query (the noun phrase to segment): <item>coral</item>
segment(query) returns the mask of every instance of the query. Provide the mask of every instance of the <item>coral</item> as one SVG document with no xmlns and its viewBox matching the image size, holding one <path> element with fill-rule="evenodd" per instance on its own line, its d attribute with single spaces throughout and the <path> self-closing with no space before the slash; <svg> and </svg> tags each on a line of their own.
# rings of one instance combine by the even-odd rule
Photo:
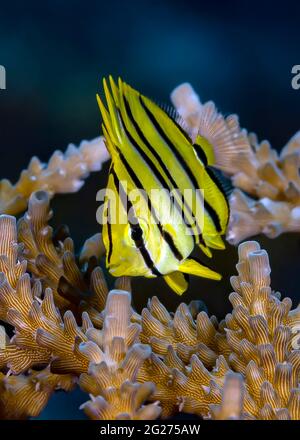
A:
<svg viewBox="0 0 300 440">
<path fill-rule="evenodd" d="M 258 142 L 256 135 L 252 133 L 248 135 L 249 143 L 251 146 L 251 153 L 248 158 L 250 160 L 243 167 L 233 174 L 233 185 L 250 194 L 259 198 L 268 198 L 272 200 L 286 201 L 296 205 L 300 203 L 300 180 L 298 172 L 300 161 L 299 155 L 300 149 L 300 132 L 297 132 L 282 150 L 280 155 L 272 148 L 268 141 Z"/>
<path fill-rule="evenodd" d="M 235 244 L 251 236 L 263 234 L 270 238 L 275 238 L 284 232 L 296 232 L 300 230 L 300 205 L 293 206 L 288 202 L 274 201 L 265 197 L 257 201 L 251 198 L 238 189 L 233 191 L 230 200 L 230 204 L 232 212 L 227 235 L 228 243 Z"/>
<path fill-rule="evenodd" d="M 15 374 L 23 372 L 36 365 L 48 365 L 51 358 L 51 351 L 41 346 L 37 340 L 37 330 L 56 328 L 61 337 L 61 344 L 65 343 L 64 352 L 67 352 L 69 333 L 71 333 L 71 342 L 73 342 L 73 334 L 77 329 L 74 323 L 74 318 L 71 311 L 66 312 L 63 320 L 59 311 L 54 303 L 53 293 L 49 286 L 45 288 L 43 299 L 41 299 L 42 287 L 40 280 L 36 280 L 27 273 L 27 260 L 19 260 L 21 253 L 20 246 L 17 242 L 17 231 L 15 217 L 3 215 L 0 218 L 0 228 L 2 236 L 6 238 L 1 240 L 0 253 L 1 268 L 0 301 L 0 318 L 4 321 L 15 327 L 15 334 L 6 346 L 0 349 L 0 366 L 6 366 Z"/>
<path fill-rule="evenodd" d="M 231 219 L 227 236 L 229 242 L 234 244 L 250 236 L 262 233 L 271 238 L 275 238 L 283 232 L 295 232 L 300 230 L 300 179 L 299 175 L 300 157 L 300 132 L 298 132 L 283 149 L 279 156 L 276 151 L 271 149 L 270 144 L 266 141 L 258 143 L 255 135 L 248 135 L 254 152 L 246 167 L 233 176 L 233 183 L 236 188 L 231 197 L 231 208 L 233 212 Z M 242 193 L 240 189 L 252 195 L 254 199 Z"/>
<path fill-rule="evenodd" d="M 103 310 L 107 289 L 100 268 L 96 266 L 101 254 L 101 239 L 97 248 L 90 245 L 95 241 L 95 237 L 88 239 L 84 245 L 80 258 L 85 267 L 82 271 L 82 266 L 75 257 L 73 240 L 69 236 L 68 228 L 63 227 L 54 233 L 48 223 L 52 215 L 49 205 L 50 199 L 48 194 L 44 191 L 39 191 L 32 194 L 29 200 L 27 213 L 18 221 L 18 240 L 22 245 L 21 258 L 26 261 L 28 269 L 34 278 L 42 282 L 44 288 L 51 288 L 57 306 L 63 311 L 70 309 L 75 312 L 79 309 L 83 312 L 83 303 L 88 308 L 93 316 L 93 307 Z"/>
<path fill-rule="evenodd" d="M 294 330 L 299 331 L 300 319 L 300 305 L 296 310 L 291 310 L 292 304 L 290 298 L 284 298 L 281 302 L 279 293 L 273 292 L 270 287 L 270 269 L 267 251 L 261 250 L 257 242 L 247 242 L 239 245 L 239 262 L 237 266 L 238 276 L 231 277 L 231 281 L 234 291 L 229 298 L 233 306 L 233 312 L 226 317 L 224 327 L 227 342 L 230 348 L 229 363 L 234 370 L 242 374 L 245 378 L 246 387 L 256 406 L 246 411 L 259 419 L 279 419 L 283 418 L 300 419 L 300 391 L 299 384 L 300 362 L 300 346 L 294 346 Z"/>
<path fill-rule="evenodd" d="M 84 183 L 83 181 L 91 172 L 100 170 L 104 161 L 109 157 L 102 138 L 101 137 L 90 141 L 82 141 L 78 148 L 71 143 L 64 154 L 60 151 L 55 151 L 47 164 L 42 164 L 37 157 L 33 157 L 30 162 L 27 170 L 23 171 L 17 183 L 13 186 L 10 181 L 3 179 L 0 183 L 0 213 L 15 215 L 25 210 L 27 206 L 28 199 L 34 191 L 43 190 L 48 192 L 51 198 L 55 193 L 65 193 L 76 192 L 81 188 Z"/>
<path fill-rule="evenodd" d="M 26 418 L 38 415 L 56 389 L 70 390 L 78 384 L 90 397 L 81 407 L 90 419 L 146 419 L 171 416 L 180 411 L 192 413 L 204 418 L 227 419 L 300 419 L 300 391 L 299 384 L 300 362 L 299 336 L 300 322 L 300 306 L 292 311 L 289 298 L 280 299 L 280 295 L 270 289 L 270 267 L 267 253 L 255 242 L 247 242 L 239 245 L 238 275 L 230 278 L 234 291 L 229 297 L 234 310 L 220 323 L 201 309 L 201 302 L 194 301 L 188 305 L 180 304 L 174 314 L 169 312 L 156 297 L 151 298 L 140 316 L 132 307 L 130 278 L 118 278 L 114 290 L 108 291 L 102 272 L 97 263 L 104 250 L 99 234 L 87 240 L 78 259 L 74 254 L 74 246 L 70 238 L 61 233 L 53 234 L 49 224 L 49 197 L 44 191 L 31 194 L 27 213 L 17 222 L 13 216 L 0 215 L 0 318 L 15 329 L 11 339 L 4 332 L 0 352 L 0 413 L 2 418 Z M 41 254 L 44 258 L 42 267 L 38 264 Z M 68 288 L 60 288 L 62 281 Z M 73 310 L 64 310 L 70 305 Z"/>
<path fill-rule="evenodd" d="M 300 179 L 299 175 L 300 159 L 300 132 L 296 133 L 279 154 L 270 145 L 268 141 L 258 142 L 256 135 L 240 129 L 237 118 L 234 114 L 225 118 L 217 112 L 213 103 L 209 102 L 202 104 L 198 96 L 189 84 L 183 84 L 175 89 L 171 96 L 172 101 L 193 139 L 199 134 L 210 140 L 213 145 L 216 158 L 216 165 L 226 174 L 231 177 L 232 183 L 235 189 L 230 199 L 231 217 L 226 239 L 234 245 L 251 236 L 262 233 L 273 239 L 284 232 L 300 231 Z"/>
<path fill-rule="evenodd" d="M 243 415 L 242 411 L 244 404 L 244 395 L 245 391 L 242 376 L 234 373 L 228 373 L 225 378 L 224 384 L 222 392 L 221 403 L 219 404 L 214 404 L 210 405 L 210 411 L 211 415 L 214 420 L 235 420 L 242 419 Z"/>
<path fill-rule="evenodd" d="M 138 372 L 146 359 L 151 355 L 151 349 L 148 345 L 144 345 L 139 342 L 140 324 L 130 323 L 130 318 L 132 314 L 129 292 L 121 290 L 113 290 L 109 293 L 104 313 L 103 331 L 92 329 L 87 330 L 88 342 L 81 344 L 80 350 L 88 355 L 90 362 L 88 372 L 80 375 L 80 385 L 83 390 L 94 396 L 91 401 L 86 402 L 82 407 L 89 417 L 93 419 L 155 419 L 160 415 L 161 409 L 157 403 L 143 405 L 144 401 L 149 399 L 155 388 L 153 382 L 136 383 Z"/>
<path fill-rule="evenodd" d="M 224 118 L 222 114 L 217 111 L 215 104 L 211 101 L 202 104 L 198 96 L 193 89 L 190 84 L 186 83 L 177 87 L 171 94 L 171 100 L 175 107 L 182 121 L 184 127 L 194 141 L 197 135 L 205 137 L 212 145 L 214 149 L 215 161 L 215 165 L 226 173 L 232 175 L 236 174 L 241 168 L 246 167 L 252 153 L 251 146 L 248 139 L 246 131 L 240 128 L 237 115 L 230 115 Z"/>
<path fill-rule="evenodd" d="M 56 375 L 51 373 L 48 368 L 39 372 L 29 371 L 28 375 L 6 376 L 0 372 L 0 419 L 14 419 L 18 420 L 38 416 L 47 404 L 49 399 L 56 389 L 62 389 L 66 391 L 71 391 L 75 385 L 75 380 L 68 375 Z"/>
<path fill-rule="evenodd" d="M 300 306 L 291 311 L 291 301 L 288 297 L 280 301 L 278 293 L 271 292 L 270 283 L 270 268 L 267 253 L 259 248 L 258 242 L 247 242 L 239 245 L 239 262 L 237 266 L 239 275 L 231 278 L 232 285 L 235 290 L 229 297 L 234 309 L 218 326 L 214 317 L 209 319 L 205 312 L 200 312 L 194 321 L 187 305 L 180 305 L 172 318 L 155 297 L 149 302 L 148 309 L 143 311 L 142 322 L 144 336 L 152 346 L 153 352 L 152 357 L 140 371 L 141 382 L 153 376 L 157 388 L 152 398 L 162 401 L 163 415 L 168 416 L 175 412 L 177 397 L 181 410 L 194 413 L 206 417 L 216 417 L 216 413 L 211 413 L 211 409 L 222 403 L 222 388 L 224 387 L 226 374 L 231 371 L 239 373 L 244 378 L 243 405 L 240 411 L 240 417 L 264 419 L 300 418 L 300 390 L 299 385 L 300 363 L 300 345 L 295 343 L 295 334 L 300 330 Z M 164 355 L 163 362 L 158 355 Z"/>
<path fill-rule="evenodd" d="M 203 311 L 196 315 L 196 322 L 193 318 L 192 311 L 195 315 L 195 303 L 193 302 L 188 306 L 183 303 L 178 307 L 173 317 L 160 302 L 157 297 L 153 297 L 148 304 L 148 308 L 145 308 L 142 313 L 142 327 L 141 340 L 151 345 L 154 352 L 159 355 L 164 356 L 168 353 L 169 346 L 172 346 L 176 354 L 183 363 L 188 364 L 192 354 L 196 354 L 204 362 L 205 366 L 210 367 L 214 366 L 217 358 L 215 351 L 215 338 L 217 334 L 217 321 L 215 317 L 208 318 L 207 314 Z"/>
</svg>

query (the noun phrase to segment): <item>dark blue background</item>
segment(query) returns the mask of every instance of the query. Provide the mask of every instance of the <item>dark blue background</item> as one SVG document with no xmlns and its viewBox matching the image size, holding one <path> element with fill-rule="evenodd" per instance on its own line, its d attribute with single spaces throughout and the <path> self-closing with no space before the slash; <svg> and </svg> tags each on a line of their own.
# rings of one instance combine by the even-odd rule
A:
<svg viewBox="0 0 300 440">
<path fill-rule="evenodd" d="M 39 2 L 28 0 L 24 2 L 0 2 L 0 64 L 5 66 L 7 73 L 7 90 L 0 92 L 0 176 L 15 180 L 33 155 L 37 155 L 43 160 L 47 160 L 54 149 L 65 149 L 68 143 L 92 138 L 100 134 L 100 118 L 95 96 L 101 87 L 101 77 L 110 74 L 122 77 L 145 94 L 162 102 L 167 102 L 172 89 L 181 82 L 190 81 L 204 100 L 213 99 L 223 112 L 239 114 L 242 126 L 257 133 L 260 139 L 268 138 L 277 150 L 300 128 L 300 90 L 296 91 L 291 88 L 292 66 L 300 63 L 300 34 L 299 25 L 300 7 L 298 2 L 234 1 L 217 2 L 168 0 L 164 1 L 57 1 Z M 95 174 L 79 194 L 57 197 L 53 202 L 55 213 L 54 224 L 68 223 L 79 248 L 85 238 L 99 230 L 95 218 L 96 205 L 95 198 L 96 190 L 105 185 L 105 175 Z M 274 241 L 259 237 L 260 243 L 269 251 L 272 267 L 272 287 L 286 295 L 292 296 L 296 304 L 300 297 L 297 285 L 300 249 L 298 234 L 285 235 Z M 225 275 L 222 283 L 193 279 L 191 289 L 182 300 L 187 302 L 195 297 L 204 299 L 210 312 L 222 317 L 230 308 L 226 297 L 231 290 L 228 279 L 234 272 L 237 257 L 235 248 L 228 247 L 227 252 L 218 253 L 212 264 Z M 145 304 L 147 296 L 158 294 L 169 308 L 174 308 L 181 301 L 156 280 L 135 280 L 135 302 L 139 308 Z M 84 398 L 78 395 L 71 399 L 53 401 L 43 417 L 77 417 L 79 413 L 73 411 Z"/>
</svg>

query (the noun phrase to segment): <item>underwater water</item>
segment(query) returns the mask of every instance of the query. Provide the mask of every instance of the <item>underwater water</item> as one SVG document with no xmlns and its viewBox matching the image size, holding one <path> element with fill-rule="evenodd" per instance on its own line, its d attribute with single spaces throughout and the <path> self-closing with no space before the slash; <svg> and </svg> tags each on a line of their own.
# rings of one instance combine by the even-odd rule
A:
<svg viewBox="0 0 300 440">
<path fill-rule="evenodd" d="M 38 2 L 29 0 L 25 3 L 1 3 L 0 28 L 0 64 L 6 68 L 6 90 L 0 90 L 0 123 L 1 143 L 0 177 L 15 180 L 34 154 L 45 162 L 56 148 L 64 151 L 69 142 L 77 144 L 83 139 L 92 139 L 100 134 L 100 116 L 95 96 L 100 89 L 102 77 L 111 74 L 116 77 L 120 75 L 129 83 L 158 102 L 169 102 L 169 94 L 176 85 L 189 81 L 204 101 L 212 99 L 224 114 L 235 113 L 239 115 L 241 126 L 257 133 L 260 140 L 267 138 L 275 149 L 280 150 L 294 133 L 300 129 L 300 90 L 294 90 L 291 85 L 291 68 L 300 62 L 299 3 L 287 1 L 274 4 L 270 2 L 240 1 L 217 2 L 168 0 L 162 1 L 106 1 Z M 161 280 L 134 279 L 134 302 L 139 311 L 144 306 L 149 296 L 157 295 L 168 308 L 174 310 L 182 300 L 202 299 L 210 313 L 222 318 L 230 309 L 227 295 L 231 292 L 229 277 L 234 274 L 237 254 L 233 246 L 227 245 L 226 252 L 214 252 L 213 267 L 224 275 L 221 282 L 193 278 L 187 293 L 181 299 L 172 293 Z M 107 163 L 101 172 L 92 174 L 79 194 L 59 195 L 51 202 L 55 213 L 53 224 L 67 223 L 78 246 L 89 236 L 98 231 L 95 215 L 97 204 L 95 198 L 97 190 L 105 186 L 108 167 Z M 275 240 L 259 237 L 260 244 L 270 255 L 273 288 L 292 298 L 295 306 L 300 301 L 300 292 L 296 286 L 300 252 L 300 234 L 284 234 Z M 76 409 L 85 399 L 84 395 L 77 391 L 69 394 L 59 393 L 52 399 L 40 418 L 44 419 L 61 418 L 84 418 L 84 414 Z"/>
</svg>

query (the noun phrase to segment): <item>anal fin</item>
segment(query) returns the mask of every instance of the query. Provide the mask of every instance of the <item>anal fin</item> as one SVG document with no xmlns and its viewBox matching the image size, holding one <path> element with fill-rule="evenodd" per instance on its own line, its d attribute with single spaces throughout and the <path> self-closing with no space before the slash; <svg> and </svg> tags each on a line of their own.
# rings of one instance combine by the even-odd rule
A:
<svg viewBox="0 0 300 440">
<path fill-rule="evenodd" d="M 188 278 L 185 274 L 178 271 L 176 271 L 164 276 L 164 279 L 169 286 L 176 294 L 181 295 L 187 290 L 189 284 L 188 279 Z"/>
</svg>

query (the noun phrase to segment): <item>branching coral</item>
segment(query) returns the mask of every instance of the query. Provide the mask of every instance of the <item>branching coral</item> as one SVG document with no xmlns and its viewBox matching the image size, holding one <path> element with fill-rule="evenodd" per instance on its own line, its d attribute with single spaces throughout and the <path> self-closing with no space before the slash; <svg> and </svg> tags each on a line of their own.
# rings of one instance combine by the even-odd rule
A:
<svg viewBox="0 0 300 440">
<path fill-rule="evenodd" d="M 66 391 L 71 391 L 75 385 L 75 381 L 70 375 L 56 375 L 51 373 L 48 369 L 36 372 L 30 370 L 27 375 L 7 376 L 0 372 L 0 419 L 25 419 L 29 417 L 34 417 L 38 416 L 45 406 L 53 393 L 58 389 L 62 389 Z"/>
<path fill-rule="evenodd" d="M 240 375 L 233 373 L 228 373 L 225 378 L 222 394 L 221 402 L 220 404 L 210 405 L 210 412 L 213 419 L 218 420 L 234 420 L 241 419 L 243 416 L 242 410 L 244 405 L 244 386 L 242 378 Z"/>
<path fill-rule="evenodd" d="M 0 213 L 4 213 L 14 215 L 26 209 L 28 199 L 33 192 L 39 190 L 47 191 L 51 197 L 56 193 L 67 193 L 79 191 L 83 184 L 83 180 L 88 176 L 90 172 L 100 170 L 104 161 L 109 157 L 102 138 L 97 138 L 91 141 L 82 141 L 78 148 L 71 143 L 64 154 L 60 151 L 55 151 L 50 159 L 48 164 L 42 164 L 37 157 L 33 157 L 30 162 L 27 170 L 23 171 L 17 183 L 13 186 L 10 181 L 3 179 L 0 183 Z"/>
<path fill-rule="evenodd" d="M 280 301 L 278 294 L 271 291 L 270 284 L 270 268 L 267 253 L 259 248 L 257 242 L 247 242 L 239 246 L 238 276 L 230 279 L 235 290 L 229 297 L 234 309 L 217 327 L 215 318 L 210 318 L 202 311 L 194 321 L 186 305 L 180 305 L 172 318 L 155 297 L 148 305 L 149 309 L 144 311 L 142 321 L 144 336 L 150 343 L 154 352 L 146 368 L 141 368 L 140 377 L 142 381 L 149 377 L 157 378 L 157 389 L 152 398 L 163 401 L 164 416 L 170 415 L 174 410 L 175 397 L 181 401 L 180 408 L 184 411 L 193 412 L 204 417 L 211 416 L 211 405 L 220 405 L 225 374 L 231 370 L 241 374 L 245 382 L 245 389 L 241 411 L 243 418 L 276 419 L 286 418 L 300 419 L 300 390 L 299 385 L 300 363 L 300 346 L 295 344 L 294 333 L 300 329 L 300 307 L 291 311 L 291 302 L 288 297 Z M 174 399 L 164 402 L 164 398 L 171 395 Z M 156 355 L 164 355 L 164 362 Z"/>
<path fill-rule="evenodd" d="M 62 228 L 54 233 L 48 222 L 52 215 L 49 206 L 49 195 L 44 190 L 32 194 L 29 200 L 28 210 L 18 223 L 18 240 L 23 246 L 21 256 L 27 263 L 28 269 L 35 279 L 41 281 L 44 288 L 51 287 L 56 305 L 63 311 L 70 309 L 75 312 L 87 306 L 94 317 L 92 307 L 103 309 L 107 292 L 106 284 L 99 267 L 95 268 L 97 261 L 102 256 L 101 240 L 99 239 L 100 245 L 91 247 L 96 238 L 94 236 L 85 243 L 80 259 L 85 267 L 83 269 L 75 257 L 73 240 L 69 236 L 67 228 Z"/>
<path fill-rule="evenodd" d="M 135 343 L 141 327 L 135 323 L 130 324 L 130 317 L 133 313 L 130 303 L 130 293 L 122 290 L 112 291 L 106 303 L 107 289 L 100 267 L 92 269 L 89 295 L 83 295 L 88 288 L 84 280 L 86 273 L 82 272 L 75 261 L 72 244 L 68 238 L 62 243 L 55 245 L 52 239 L 52 231 L 47 222 L 49 218 L 49 198 L 46 193 L 41 191 L 31 195 L 28 211 L 18 224 L 18 234 L 21 244 L 17 242 L 17 229 L 15 217 L 4 215 L 0 216 L 0 230 L 3 238 L 0 249 L 1 278 L 0 295 L 1 319 L 15 328 L 15 334 L 0 351 L 0 367 L 17 376 L 1 376 L 3 402 L 11 398 L 11 392 L 15 395 L 14 407 L 4 410 L 7 406 L 3 403 L 3 417 L 12 418 L 20 418 L 38 415 L 55 389 L 59 387 L 67 390 L 67 378 L 72 385 L 81 373 L 80 384 L 88 391 L 89 386 L 102 386 L 93 402 L 87 402 L 85 406 L 87 414 L 94 418 L 97 411 L 106 417 L 129 418 L 156 418 L 161 410 L 157 404 L 143 405 L 143 401 L 153 392 L 154 384 L 136 384 L 135 377 L 140 364 L 151 352 L 150 347 Z M 66 304 L 61 302 L 57 289 L 63 276 L 65 283 L 78 289 L 77 312 L 86 309 L 94 319 L 95 327 L 86 311 L 83 312 L 80 327 L 69 309 L 62 315 Z M 79 259 L 89 267 L 89 260 L 98 256 L 102 246 L 94 246 L 95 236 L 86 242 Z M 117 287 L 130 289 L 129 279 L 124 278 L 117 281 Z M 29 369 L 44 365 L 45 373 L 39 373 Z M 73 264 L 65 264 L 65 252 L 69 252 L 69 260 Z M 37 261 L 44 255 L 44 264 L 40 267 Z M 116 381 L 115 391 L 112 393 L 111 384 L 112 380 Z M 106 366 L 108 377 L 102 376 Z M 104 323 L 102 332 L 96 328 Z M 46 270 L 53 263 L 52 270 Z M 105 391 L 105 379 L 108 389 Z M 107 397 L 103 404 L 103 396 Z M 53 288 L 57 295 L 53 295 Z"/>
<path fill-rule="evenodd" d="M 206 312 L 200 312 L 194 321 L 191 311 L 194 304 L 192 302 L 189 307 L 185 304 L 181 304 L 176 311 L 173 317 L 171 315 L 160 302 L 157 297 L 153 297 L 148 304 L 148 308 L 143 310 L 142 315 L 142 326 L 143 330 L 141 336 L 142 341 L 149 343 L 156 354 L 161 355 L 166 355 L 170 346 L 174 348 L 176 354 L 183 363 L 188 364 L 192 354 L 196 353 L 207 367 L 212 367 L 216 363 L 217 355 L 214 350 L 215 346 L 215 339 L 217 332 L 217 321 L 215 317 L 208 318 Z"/>
<path fill-rule="evenodd" d="M 17 234 L 16 223 L 13 217 L 2 215 L 0 219 L 0 231 L 7 239 L 1 241 L 1 256 L 2 268 L 0 290 L 1 319 L 15 327 L 15 334 L 8 345 L 0 350 L 0 364 L 7 367 L 15 374 L 26 371 L 32 366 L 49 364 L 51 357 L 51 351 L 41 346 L 37 341 L 37 329 L 45 330 L 55 328 L 59 331 L 62 341 L 68 341 L 68 334 L 71 333 L 71 342 L 73 342 L 73 333 L 76 332 L 73 315 L 67 311 L 63 321 L 59 311 L 54 303 L 52 290 L 48 287 L 44 291 L 43 299 L 41 299 L 42 287 L 40 281 L 34 278 L 30 279 L 30 275 L 26 273 L 27 265 L 26 260 L 20 261 L 20 247 L 17 243 Z"/>
<path fill-rule="evenodd" d="M 174 314 L 168 312 L 156 297 L 152 298 L 140 316 L 131 307 L 130 281 L 127 277 L 117 280 L 116 288 L 109 293 L 101 269 L 90 262 L 102 254 L 102 245 L 94 246 L 100 236 L 90 238 L 84 246 L 79 260 L 74 256 L 73 245 L 69 237 L 55 242 L 49 223 L 49 199 L 46 193 L 38 192 L 31 196 L 27 212 L 17 225 L 14 217 L 4 215 L 0 216 L 0 265 L 1 273 L 0 296 L 0 318 L 14 327 L 15 333 L 0 350 L 0 404 L 3 418 L 24 418 L 37 415 L 57 388 L 69 390 L 77 383 L 91 398 L 81 407 L 91 419 L 138 419 L 168 417 L 182 411 L 209 418 L 278 419 L 300 419 L 300 351 L 297 339 L 300 326 L 300 308 L 291 311 L 291 300 L 282 299 L 270 289 L 270 269 L 267 255 L 256 242 L 247 242 L 239 246 L 238 276 L 232 277 L 231 281 L 234 291 L 229 297 L 234 310 L 221 322 L 199 310 L 198 302 L 180 305 Z M 61 301 L 60 287 L 61 279 L 69 286 L 76 288 L 76 295 Z M 46 262 L 41 269 L 38 263 L 41 254 Z M 53 270 L 45 270 L 49 260 L 53 265 Z M 69 301 L 74 309 L 65 311 Z"/>
<path fill-rule="evenodd" d="M 183 84 L 173 91 L 171 98 L 193 139 L 198 133 L 210 139 L 215 132 L 213 142 L 216 158 L 216 163 L 225 173 L 229 175 L 235 188 L 230 201 L 232 214 L 228 231 L 227 238 L 232 244 L 236 244 L 248 237 L 262 233 L 273 239 L 283 232 L 300 231 L 300 179 L 299 175 L 300 159 L 300 132 L 296 133 L 279 154 L 273 149 L 267 141 L 259 142 L 254 134 L 247 135 L 246 131 L 240 129 L 236 115 L 231 115 L 226 118 L 216 111 L 214 104 L 210 102 L 202 104 L 197 95 L 189 84 Z M 226 161 L 226 151 L 231 153 Z"/>
<path fill-rule="evenodd" d="M 129 322 L 132 313 L 129 293 L 121 290 L 114 290 L 109 293 L 104 314 L 104 323 L 102 331 L 91 329 L 87 332 L 89 342 L 81 344 L 80 350 L 88 355 L 90 363 L 88 372 L 80 375 L 80 384 L 83 390 L 94 396 L 91 401 L 84 403 L 83 408 L 87 414 L 94 419 L 155 419 L 160 415 L 161 409 L 157 403 L 142 405 L 155 390 L 153 382 L 136 383 L 138 372 L 144 362 L 151 354 L 151 349 L 148 345 L 144 345 L 139 342 L 140 325 Z"/>
<path fill-rule="evenodd" d="M 251 416 L 264 419 L 279 419 L 283 418 L 300 419 L 300 391 L 299 384 L 300 362 L 300 346 L 295 346 L 293 335 L 295 329 L 299 332 L 300 316 L 300 305 L 296 310 L 291 310 L 292 303 L 288 297 L 280 301 L 280 295 L 271 291 L 270 284 L 270 267 L 267 253 L 259 248 L 257 242 L 247 242 L 239 246 L 239 253 L 238 276 L 232 277 L 231 282 L 235 291 L 229 297 L 233 307 L 233 313 L 227 316 L 221 327 L 225 328 L 227 342 L 231 350 L 229 361 L 232 368 L 245 376 L 246 386 L 255 404 L 255 408 L 247 409 Z"/>
</svg>

